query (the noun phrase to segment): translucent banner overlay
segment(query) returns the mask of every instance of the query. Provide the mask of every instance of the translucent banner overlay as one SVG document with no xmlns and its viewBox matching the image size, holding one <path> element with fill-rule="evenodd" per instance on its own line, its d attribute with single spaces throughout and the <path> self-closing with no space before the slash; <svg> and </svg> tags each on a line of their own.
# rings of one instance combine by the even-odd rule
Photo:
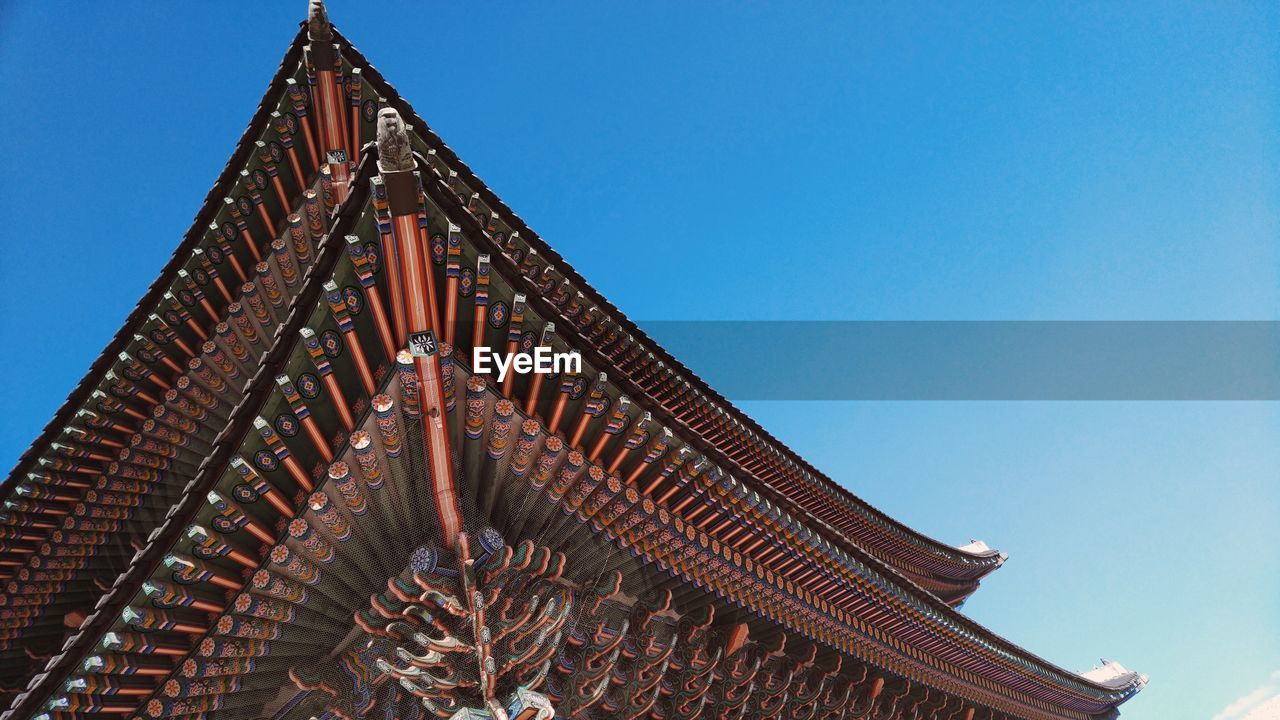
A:
<svg viewBox="0 0 1280 720">
<path fill-rule="evenodd" d="M 1280 321 L 651 321 L 640 323 L 643 330 L 726 398 L 739 400 L 1280 400 Z"/>
</svg>

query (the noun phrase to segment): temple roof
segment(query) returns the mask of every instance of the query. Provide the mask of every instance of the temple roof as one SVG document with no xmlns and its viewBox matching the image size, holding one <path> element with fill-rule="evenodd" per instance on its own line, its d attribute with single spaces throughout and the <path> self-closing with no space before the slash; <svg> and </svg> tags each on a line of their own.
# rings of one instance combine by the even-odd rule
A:
<svg viewBox="0 0 1280 720">
<path fill-rule="evenodd" d="M 579 293 L 581 307 L 619 335 L 632 370 L 600 349 L 599 340 L 573 324 L 558 331 L 596 367 L 608 366 L 610 387 L 622 391 L 693 452 L 703 454 L 726 472 L 725 518 L 793 534 L 808 562 L 827 562 L 886 594 L 909 620 L 896 631 L 905 643 L 925 642 L 917 627 L 942 629 L 991 663 L 985 674 L 1007 665 L 1007 680 L 1032 702 L 1079 704 L 1085 715 L 1120 703 L 1146 681 L 1112 662 L 1080 676 L 1061 669 L 996 636 L 949 607 L 971 594 L 984 575 L 1003 563 L 1005 556 L 976 541 L 955 549 L 890 519 L 819 473 L 668 354 L 591 287 L 484 185 L 359 53 L 334 30 L 333 39 L 367 92 L 411 122 L 418 167 L 433 171 L 440 180 L 424 187 L 426 201 L 436 203 L 471 241 L 493 243 L 471 212 L 484 207 L 493 225 L 501 215 L 510 248 L 517 233 L 525 260 L 535 252 L 542 262 L 537 279 L 555 275 L 560 289 Z M 237 388 L 226 389 L 225 422 L 199 466 L 161 468 L 187 484 L 156 491 L 156 508 L 112 520 L 111 530 L 135 541 L 113 555 L 91 557 L 80 566 L 120 574 L 79 628 L 50 658 L 45 674 L 36 676 L 16 707 L 26 709 L 50 693 L 105 636 L 139 622 L 136 599 L 156 589 L 167 558 L 191 541 L 189 523 L 225 498 L 227 470 L 277 386 L 276 374 L 288 370 L 300 351 L 296 339 L 317 305 L 324 306 L 321 284 L 342 262 L 344 247 L 334 235 L 368 225 L 368 184 L 377 172 L 365 156 L 347 198 L 322 222 L 332 233 L 267 255 L 257 283 L 287 275 L 279 264 L 312 252 L 304 281 L 288 291 L 270 324 L 275 334 Z M 148 379 L 161 388 L 168 383 L 139 372 L 136 358 L 150 346 L 138 334 L 174 325 L 163 316 L 164 307 L 182 310 L 175 301 L 204 249 L 218 247 L 216 219 L 240 218 L 239 231 L 222 236 L 241 250 L 272 238 L 252 238 L 253 203 L 237 208 L 229 197 L 242 190 L 263 155 L 264 138 L 285 145 L 291 156 L 302 155 L 302 137 L 280 136 L 278 108 L 289 106 L 303 77 L 304 30 L 290 47 L 256 114 L 173 259 L 3 486 L 5 496 L 19 499 L 18 487 L 40 492 L 80 473 L 85 462 L 97 478 L 106 459 L 59 439 L 103 399 L 105 389 L 126 387 L 125 400 L 148 397 Z M 28 544 L 64 532 L 106 532 L 105 527 L 46 527 L 33 521 L 61 507 L 59 495 L 50 506 L 28 499 L 8 516 L 17 540 L 4 546 L 19 558 L 32 557 Z M 317 174 L 306 173 L 292 193 L 281 189 L 279 207 L 254 196 L 269 234 L 282 222 L 300 193 L 316 204 Z M 696 407 L 701 417 L 719 417 L 714 436 L 682 414 L 656 388 L 678 388 L 684 405 Z M 57 637 L 58 616 L 30 619 L 3 638 Z M 498 274 L 520 286 L 522 269 L 495 244 L 491 253 Z M 529 312 L 553 318 L 558 309 L 531 292 Z M 206 307 L 210 321 L 237 319 L 201 302 L 197 291 L 189 307 Z M 295 216 L 291 216 L 284 237 L 305 237 Z M 9 668 L 19 669 L 13 645 L 5 643 Z M 213 357 L 193 352 L 192 373 Z M 742 446 L 753 450 L 747 457 L 729 454 Z M 4 677 L 9 683 L 31 676 L 29 672 Z M 270 183 L 264 179 L 256 187 L 265 196 Z M 94 586 L 77 586 L 80 593 L 94 594 Z M 287 174 L 283 157 L 276 157 L 282 176 Z M 820 602 L 797 587 L 796 596 Z"/>
</svg>

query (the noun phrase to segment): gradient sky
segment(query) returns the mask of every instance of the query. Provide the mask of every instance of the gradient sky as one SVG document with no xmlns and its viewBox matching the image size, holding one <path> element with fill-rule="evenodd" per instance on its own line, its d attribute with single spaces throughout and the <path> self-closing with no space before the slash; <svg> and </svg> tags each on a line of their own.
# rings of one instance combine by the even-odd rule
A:
<svg viewBox="0 0 1280 720">
<path fill-rule="evenodd" d="M 1279 10 L 1268 4 L 805 4 L 527 4 L 411 3 L 374 13 L 364 3 L 330 0 L 332 19 L 479 175 L 593 284 L 639 323 L 660 319 L 1280 319 Z M 1101 655 L 1153 676 L 1149 687 L 1123 709 L 1125 718 L 1238 718 L 1280 690 L 1280 407 L 1275 403 L 810 403 L 743 403 L 762 424 L 859 496 L 926 533 L 957 545 L 977 536 L 1012 556 L 963 609 L 983 624 L 1062 666 L 1084 671 Z M 0 213 L 9 218 L 0 273 L 9 299 L 3 327 L 11 379 L 0 388 L 0 464 L 9 467 L 52 415 L 167 260 L 239 137 L 306 9 L 303 0 L 275 3 L 71 4 L 0 1 L 0 88 L 7 100 L 0 127 L 14 161 L 0 177 Z"/>
</svg>

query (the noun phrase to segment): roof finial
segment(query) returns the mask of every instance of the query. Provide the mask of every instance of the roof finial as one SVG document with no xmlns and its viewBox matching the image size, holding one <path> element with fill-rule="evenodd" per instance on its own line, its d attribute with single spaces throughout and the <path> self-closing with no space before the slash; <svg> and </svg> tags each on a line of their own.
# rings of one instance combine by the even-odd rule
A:
<svg viewBox="0 0 1280 720">
<path fill-rule="evenodd" d="M 308 38 L 313 41 L 331 41 L 333 37 L 330 23 L 323 0 L 309 0 L 308 15 Z"/>
<path fill-rule="evenodd" d="M 398 112 L 393 108 L 384 108 L 378 113 L 377 136 L 377 146 L 379 154 L 379 169 L 383 172 L 389 172 L 411 170 L 415 168 L 410 142 L 406 127 Z"/>
</svg>

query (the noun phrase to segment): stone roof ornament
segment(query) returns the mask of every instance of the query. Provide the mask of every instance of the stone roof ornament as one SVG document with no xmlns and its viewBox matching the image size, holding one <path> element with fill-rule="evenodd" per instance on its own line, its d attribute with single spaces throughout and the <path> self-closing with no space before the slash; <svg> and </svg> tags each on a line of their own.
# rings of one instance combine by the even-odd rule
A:
<svg viewBox="0 0 1280 720">
<path fill-rule="evenodd" d="M 309 0 L 308 11 L 308 38 L 313 41 L 331 42 L 333 38 L 332 29 L 323 0 Z"/>
<path fill-rule="evenodd" d="M 384 173 L 399 171 L 409 171 L 415 169 L 407 128 L 399 114 L 394 108 L 384 108 L 378 113 L 377 134 L 377 146 L 379 154 L 379 170 Z"/>
</svg>

